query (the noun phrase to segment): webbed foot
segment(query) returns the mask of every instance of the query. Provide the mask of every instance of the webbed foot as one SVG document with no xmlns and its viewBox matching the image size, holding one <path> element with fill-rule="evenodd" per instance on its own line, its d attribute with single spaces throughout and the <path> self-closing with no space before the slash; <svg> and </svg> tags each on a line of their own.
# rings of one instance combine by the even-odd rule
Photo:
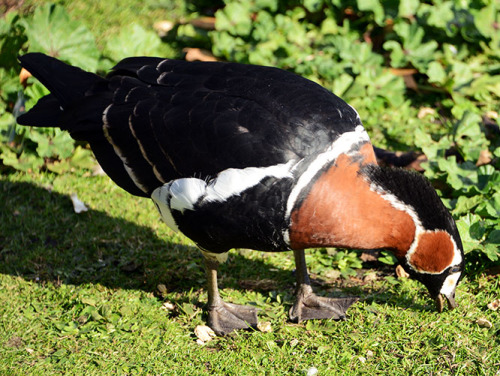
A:
<svg viewBox="0 0 500 376">
<path fill-rule="evenodd" d="M 223 336 L 235 330 L 242 329 L 255 328 L 258 322 L 257 315 L 258 308 L 240 305 L 220 301 L 219 304 L 209 307 L 208 314 L 208 324 L 218 336 Z"/>
<path fill-rule="evenodd" d="M 331 298 L 316 296 L 309 285 L 302 285 L 298 292 L 296 301 L 288 313 L 292 322 L 299 322 L 312 319 L 330 319 L 341 320 L 345 319 L 347 309 L 354 303 L 358 301 L 358 297 Z"/>
</svg>

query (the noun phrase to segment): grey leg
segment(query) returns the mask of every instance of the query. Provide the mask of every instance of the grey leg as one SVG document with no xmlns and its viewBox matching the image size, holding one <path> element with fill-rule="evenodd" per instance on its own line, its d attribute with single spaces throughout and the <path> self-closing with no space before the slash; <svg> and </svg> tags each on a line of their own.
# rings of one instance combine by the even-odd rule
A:
<svg viewBox="0 0 500 376">
<path fill-rule="evenodd" d="M 337 319 L 344 319 L 347 309 L 359 299 L 354 297 L 338 298 L 329 298 L 316 296 L 312 290 L 305 260 L 305 254 L 303 250 L 295 250 L 294 254 L 296 266 L 296 275 L 297 283 L 296 300 L 289 313 L 291 321 L 298 322 L 311 319 L 326 319 L 330 318 Z"/>
<path fill-rule="evenodd" d="M 205 257 L 205 266 L 208 283 L 208 324 L 214 331 L 218 335 L 223 336 L 237 329 L 246 329 L 257 326 L 258 321 L 257 314 L 258 309 L 254 307 L 238 305 L 224 302 L 219 294 L 217 279 L 217 271 L 219 264 L 217 261 Z"/>
</svg>

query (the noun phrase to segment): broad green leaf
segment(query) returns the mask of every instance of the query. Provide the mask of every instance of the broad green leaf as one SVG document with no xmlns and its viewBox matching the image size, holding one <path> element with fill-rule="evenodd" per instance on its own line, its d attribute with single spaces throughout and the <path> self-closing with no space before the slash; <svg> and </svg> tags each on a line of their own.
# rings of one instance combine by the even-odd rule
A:
<svg viewBox="0 0 500 376">
<path fill-rule="evenodd" d="M 452 1 L 444 1 L 440 3 L 435 3 L 428 14 L 427 23 L 430 25 L 440 29 L 446 29 L 448 23 L 452 21 L 454 17 L 453 7 L 454 5 Z"/>
<path fill-rule="evenodd" d="M 116 62 L 121 60 L 124 58 L 134 56 L 162 56 L 162 45 L 161 40 L 155 32 L 148 30 L 137 24 L 132 24 L 122 29 L 119 35 L 109 39 L 106 45 L 106 51 L 109 57 Z"/>
<path fill-rule="evenodd" d="M 483 251 L 490 260 L 494 262 L 498 261 L 500 258 L 500 244 L 494 244 L 486 243 L 484 246 Z"/>
<path fill-rule="evenodd" d="M 277 11 L 279 3 L 278 0 L 255 0 L 255 6 L 260 9 L 266 9 L 266 8 L 272 12 L 273 12 Z"/>
<path fill-rule="evenodd" d="M 498 38 L 498 24 L 500 21 L 500 4 L 494 1 L 490 1 L 488 6 L 485 7 L 476 12 L 475 11 L 474 23 L 476 27 L 481 33 L 485 37 L 495 37 L 495 33 Z"/>
<path fill-rule="evenodd" d="M 249 35 L 252 29 L 252 23 L 250 5 L 249 3 L 240 3 L 232 2 L 216 12 L 216 29 L 222 31 L 227 31 L 231 34 L 245 36 Z"/>
<path fill-rule="evenodd" d="M 386 251 L 381 251 L 382 257 L 379 257 L 378 260 L 379 261 L 385 264 L 390 265 L 395 265 L 398 261 L 396 257 L 390 252 Z"/>
<path fill-rule="evenodd" d="M 364 11 L 369 11 L 373 12 L 375 20 L 375 22 L 379 25 L 383 25 L 384 21 L 384 9 L 379 0 L 358 0 L 358 6 L 359 10 Z"/>
<path fill-rule="evenodd" d="M 409 18 L 414 16 L 415 15 L 420 4 L 420 0 L 402 0 L 399 2 L 398 15 L 401 17 Z"/>
<path fill-rule="evenodd" d="M 94 72 L 97 68 L 99 56 L 99 52 L 96 46 L 94 36 L 84 25 L 77 21 L 71 20 L 68 14 L 62 6 L 51 4 L 46 4 L 36 8 L 32 18 L 25 20 L 24 25 L 28 39 L 29 52 L 42 52 L 55 57 L 86 70 Z"/>
<path fill-rule="evenodd" d="M 475 195 L 477 196 L 470 197 L 462 196 L 458 197 L 455 207 L 453 211 L 454 214 L 464 214 L 469 212 L 483 201 L 483 198 L 479 195 Z"/>
<path fill-rule="evenodd" d="M 333 90 L 338 96 L 342 97 L 342 96 L 347 90 L 354 80 L 352 76 L 344 73 L 341 76 L 334 80 L 333 86 Z"/>
<path fill-rule="evenodd" d="M 402 47 L 397 41 L 386 41 L 383 46 L 385 50 L 391 51 L 390 57 L 391 61 L 391 66 L 395 68 L 399 68 L 404 67 L 407 63 L 407 59 Z"/>
<path fill-rule="evenodd" d="M 475 226 L 477 231 L 478 225 L 475 225 L 481 221 L 481 217 L 477 215 L 469 213 L 461 218 L 456 222 L 464 248 L 464 252 L 467 253 L 480 248 L 480 242 L 476 238 L 472 237 L 470 230 L 473 225 Z"/>
<path fill-rule="evenodd" d="M 320 11 L 323 5 L 323 0 L 304 0 L 303 3 L 305 8 L 310 12 L 315 12 Z"/>
<path fill-rule="evenodd" d="M 440 63 L 436 61 L 434 61 L 429 64 L 427 71 L 427 73 L 430 82 L 442 84 L 446 81 L 447 77 L 447 75 L 445 71 Z"/>
<path fill-rule="evenodd" d="M 488 235 L 487 240 L 489 243 L 496 244 L 500 245 L 500 230 L 494 230 Z"/>
</svg>

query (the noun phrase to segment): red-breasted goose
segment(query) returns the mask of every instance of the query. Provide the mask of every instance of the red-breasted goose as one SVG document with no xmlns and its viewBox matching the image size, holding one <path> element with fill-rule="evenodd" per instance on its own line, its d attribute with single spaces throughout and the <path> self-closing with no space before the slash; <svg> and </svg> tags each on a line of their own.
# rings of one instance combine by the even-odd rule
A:
<svg viewBox="0 0 500 376">
<path fill-rule="evenodd" d="M 336 247 L 391 250 L 408 273 L 426 286 L 442 311 L 445 296 L 450 307 L 455 307 L 455 288 L 463 272 L 464 256 L 461 241 L 454 221 L 429 183 L 419 174 L 400 169 L 383 168 L 377 165 L 372 145 L 356 111 L 342 100 L 319 85 L 294 74 L 276 68 L 217 62 L 189 62 L 150 57 L 127 58 L 117 64 L 106 79 L 38 53 L 31 53 L 20 57 L 21 64 L 52 92 L 43 98 L 27 113 L 19 117 L 19 124 L 44 127 L 58 127 L 69 132 L 74 139 L 88 141 L 101 166 L 114 182 L 133 195 L 152 198 L 166 224 L 195 241 L 204 255 L 208 281 L 209 324 L 219 335 L 257 324 L 256 308 L 226 303 L 220 298 L 217 285 L 217 269 L 231 248 L 248 248 L 263 251 L 294 251 L 297 271 L 297 299 L 290 312 L 291 320 L 298 321 L 317 318 L 343 318 L 347 309 L 356 299 L 318 297 L 311 289 L 303 250 L 312 247 Z"/>
</svg>

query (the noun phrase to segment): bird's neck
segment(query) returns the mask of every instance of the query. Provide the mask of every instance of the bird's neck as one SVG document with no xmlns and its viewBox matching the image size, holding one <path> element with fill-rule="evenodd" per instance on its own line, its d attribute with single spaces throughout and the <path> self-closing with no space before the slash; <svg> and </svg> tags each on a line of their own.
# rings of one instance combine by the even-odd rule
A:
<svg viewBox="0 0 500 376">
<path fill-rule="evenodd" d="M 371 188 L 369 183 L 360 173 L 361 164 L 346 155 L 341 155 L 329 169 L 317 180 L 312 184 L 309 192 L 301 204 L 292 211 L 290 218 L 289 236 L 291 248 L 296 249 L 316 247 L 339 247 L 365 249 L 373 249 L 386 248 L 392 250 L 397 258 L 403 258 L 415 238 L 416 226 L 411 216 L 406 211 L 395 208 L 388 199 Z"/>
</svg>

